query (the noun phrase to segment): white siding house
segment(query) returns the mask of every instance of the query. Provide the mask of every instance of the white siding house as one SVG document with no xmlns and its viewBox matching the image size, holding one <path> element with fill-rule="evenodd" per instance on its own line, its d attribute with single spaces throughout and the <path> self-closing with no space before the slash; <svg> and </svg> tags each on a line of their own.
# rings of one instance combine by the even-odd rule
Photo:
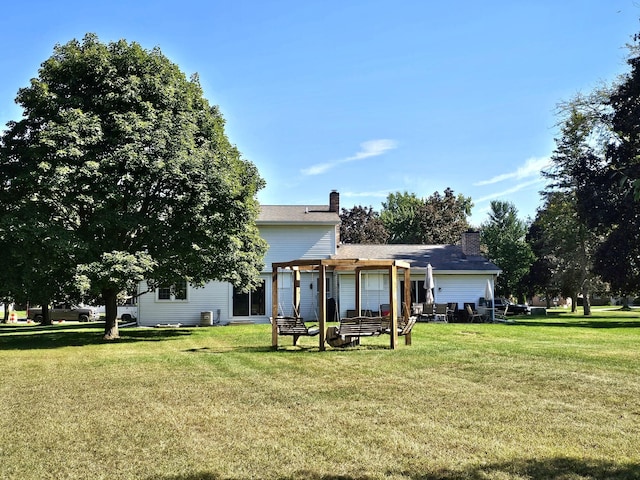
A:
<svg viewBox="0 0 640 480">
<path fill-rule="evenodd" d="M 138 325 L 147 326 L 166 324 L 199 325 L 203 312 L 212 312 L 214 322 L 222 324 L 235 323 L 268 323 L 271 312 L 271 263 L 301 259 L 328 258 L 336 253 L 340 220 L 338 212 L 339 197 L 337 192 L 331 192 L 329 205 L 262 206 L 260 214 L 256 222 L 261 235 L 268 244 L 264 269 L 261 275 L 265 285 L 259 292 L 252 292 L 244 297 L 235 291 L 231 284 L 224 282 L 212 282 L 199 289 L 187 285 L 185 294 L 173 295 L 169 289 L 160 289 L 139 295 Z M 309 273 L 302 273 L 301 284 L 307 287 L 302 297 L 299 315 L 312 320 L 318 313 L 317 277 Z M 293 314 L 291 274 L 283 273 L 279 275 L 279 308 L 283 314 L 289 315 Z M 141 283 L 139 292 L 147 292 L 147 284 Z"/>
<path fill-rule="evenodd" d="M 165 324 L 200 325 L 203 312 L 211 312 L 215 324 L 252 323 L 268 323 L 271 312 L 271 275 L 272 263 L 319 259 L 384 259 L 405 260 L 411 264 L 412 301 L 423 301 L 425 272 L 428 262 L 433 268 L 435 285 L 434 294 L 437 303 L 457 302 L 461 310 L 466 302 L 478 304 L 479 298 L 484 296 L 487 280 L 493 285 L 500 269 L 480 256 L 478 232 L 465 234 L 459 245 L 353 245 L 339 244 L 339 195 L 335 191 L 330 194 L 329 205 L 317 206 L 262 206 L 257 222 L 260 234 L 268 243 L 264 269 L 261 276 L 265 283 L 261 289 L 244 295 L 234 291 L 233 285 L 223 282 L 212 282 L 201 288 L 194 288 L 189 285 L 160 289 L 140 295 L 138 302 L 138 324 L 145 326 Z M 318 274 L 301 272 L 301 295 L 300 312 L 293 312 L 293 280 L 291 272 L 278 273 L 278 309 L 281 314 L 290 315 L 297 313 L 307 320 L 317 320 L 319 309 Z M 385 272 L 368 271 L 361 274 L 361 303 L 364 310 L 378 311 L 381 304 L 388 304 L 388 277 Z M 335 299 L 340 317 L 355 308 L 355 277 L 353 272 L 340 272 L 327 276 L 327 297 Z M 140 292 L 147 291 L 145 283 L 140 285 Z"/>
</svg>

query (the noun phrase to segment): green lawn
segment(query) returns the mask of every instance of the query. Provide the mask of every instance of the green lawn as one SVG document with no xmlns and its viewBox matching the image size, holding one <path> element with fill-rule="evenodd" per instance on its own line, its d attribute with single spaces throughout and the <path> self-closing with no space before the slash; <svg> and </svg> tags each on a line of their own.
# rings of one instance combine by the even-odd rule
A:
<svg viewBox="0 0 640 480">
<path fill-rule="evenodd" d="M 271 351 L 270 325 L 176 329 L 121 329 L 122 340 L 112 343 L 102 342 L 100 324 L 0 325 L 0 479 L 155 479 L 172 480 L 269 478 L 278 479 L 501 479 L 640 479 L 640 312 L 615 312 L 598 309 L 588 318 L 558 310 L 546 317 L 519 318 L 515 324 L 417 324 L 411 345 L 388 350 L 388 337 L 362 340 L 362 347 L 318 352 L 317 337 L 300 339 L 301 348 L 291 347 L 291 337 L 281 338 L 282 349 Z"/>
</svg>

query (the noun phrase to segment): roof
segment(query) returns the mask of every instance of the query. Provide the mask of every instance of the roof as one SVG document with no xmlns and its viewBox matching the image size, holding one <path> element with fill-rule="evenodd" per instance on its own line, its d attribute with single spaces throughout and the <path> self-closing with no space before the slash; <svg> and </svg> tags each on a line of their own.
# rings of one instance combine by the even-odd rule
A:
<svg viewBox="0 0 640 480">
<path fill-rule="evenodd" d="M 500 273 L 500 268 L 482 256 L 470 256 L 463 254 L 461 246 L 457 245 L 420 245 L 398 244 L 376 244 L 372 245 L 364 244 L 341 244 L 333 258 L 386 259 L 404 260 L 410 263 L 411 268 L 426 269 L 428 262 L 432 265 L 434 271 L 465 272 L 470 271 L 492 273 Z"/>
<path fill-rule="evenodd" d="M 262 205 L 257 220 L 257 224 L 290 224 L 294 223 L 301 224 L 323 224 L 336 225 L 340 223 L 340 218 L 338 212 L 330 212 L 328 205 Z"/>
</svg>

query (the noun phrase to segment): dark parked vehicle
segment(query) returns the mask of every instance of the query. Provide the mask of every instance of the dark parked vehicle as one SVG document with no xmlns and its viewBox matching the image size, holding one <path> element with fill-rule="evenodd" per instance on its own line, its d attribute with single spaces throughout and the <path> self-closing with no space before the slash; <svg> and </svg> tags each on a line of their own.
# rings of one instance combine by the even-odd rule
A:
<svg viewBox="0 0 640 480">
<path fill-rule="evenodd" d="M 515 304 L 506 299 L 502 298 L 496 298 L 494 304 L 495 308 L 498 310 L 504 310 L 508 305 L 507 315 L 529 314 L 529 308 L 527 305 L 519 304 Z"/>
</svg>

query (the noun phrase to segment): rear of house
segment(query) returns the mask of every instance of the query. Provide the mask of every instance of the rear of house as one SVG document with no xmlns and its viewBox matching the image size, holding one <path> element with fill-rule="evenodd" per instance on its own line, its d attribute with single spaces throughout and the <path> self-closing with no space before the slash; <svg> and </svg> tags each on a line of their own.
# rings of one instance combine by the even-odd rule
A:
<svg viewBox="0 0 640 480">
<path fill-rule="evenodd" d="M 259 287 L 252 292 L 243 292 L 227 282 L 211 282 L 200 288 L 195 288 L 185 282 L 177 285 L 167 285 L 140 295 L 138 302 L 138 324 L 145 326 L 168 324 L 195 325 L 216 324 L 267 323 L 272 311 L 272 263 L 310 259 L 386 259 L 405 260 L 411 264 L 411 303 L 425 302 L 424 281 L 427 263 L 433 266 L 435 284 L 434 293 L 435 301 L 439 303 L 456 302 L 461 310 L 466 302 L 475 305 L 484 294 L 488 279 L 492 287 L 500 269 L 480 256 L 478 232 L 470 232 L 463 237 L 459 245 L 359 245 L 339 244 L 339 193 L 333 190 L 329 197 L 329 205 L 264 205 L 256 222 L 261 235 L 269 244 Z M 309 321 L 317 321 L 319 313 L 319 278 L 315 272 L 300 272 L 300 311 L 294 311 L 293 300 L 294 276 L 292 271 L 278 272 L 278 312 L 283 315 L 300 316 Z M 328 272 L 326 280 L 326 299 L 332 299 L 337 309 L 337 316 L 346 317 L 355 307 L 355 276 L 352 271 Z M 388 274 L 383 271 L 370 271 L 362 273 L 361 308 L 372 311 L 380 311 L 380 305 L 388 304 Z M 404 297 L 404 280 L 400 279 L 398 292 Z M 147 285 L 141 282 L 139 293 L 147 291 Z"/>
</svg>

